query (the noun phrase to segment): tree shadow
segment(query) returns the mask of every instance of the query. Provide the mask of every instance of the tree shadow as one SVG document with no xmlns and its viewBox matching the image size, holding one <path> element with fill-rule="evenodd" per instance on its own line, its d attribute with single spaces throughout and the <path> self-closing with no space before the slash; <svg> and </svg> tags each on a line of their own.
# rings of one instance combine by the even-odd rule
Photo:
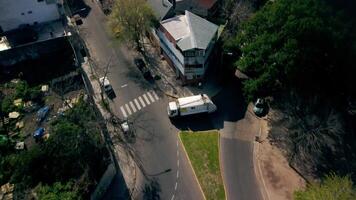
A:
<svg viewBox="0 0 356 200">
<path fill-rule="evenodd" d="M 159 184 L 155 178 L 151 180 L 150 180 L 148 184 L 145 184 L 143 191 L 143 200 L 160 200 L 161 198 L 160 199 L 161 188 Z"/>
</svg>

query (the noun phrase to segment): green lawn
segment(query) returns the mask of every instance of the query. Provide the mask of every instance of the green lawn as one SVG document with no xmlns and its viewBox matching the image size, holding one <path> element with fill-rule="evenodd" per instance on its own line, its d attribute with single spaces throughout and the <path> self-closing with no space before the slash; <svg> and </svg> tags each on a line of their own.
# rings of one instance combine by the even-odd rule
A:
<svg viewBox="0 0 356 200">
<path fill-rule="evenodd" d="M 195 172 L 199 180 L 199 182 L 207 199 L 210 200 L 225 200 L 225 194 L 221 174 L 219 162 L 218 141 L 219 133 L 216 131 L 192 132 L 186 131 L 180 132 L 180 137 L 188 154 L 190 160 L 193 166 Z"/>
</svg>

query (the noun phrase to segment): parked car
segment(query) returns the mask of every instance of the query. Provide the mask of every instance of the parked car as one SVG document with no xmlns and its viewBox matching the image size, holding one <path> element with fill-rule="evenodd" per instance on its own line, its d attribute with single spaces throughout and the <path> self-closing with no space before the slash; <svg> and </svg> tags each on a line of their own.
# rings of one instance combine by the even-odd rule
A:
<svg viewBox="0 0 356 200">
<path fill-rule="evenodd" d="M 265 113 L 266 115 L 267 105 L 264 99 L 260 98 L 258 98 L 255 103 L 253 109 L 253 113 L 254 111 L 255 115 L 260 116 L 264 115 Z"/>
<path fill-rule="evenodd" d="M 145 78 L 151 78 L 152 76 L 144 61 L 142 61 L 144 60 L 140 58 L 136 58 L 135 57 L 134 62 L 137 67 L 142 73 Z"/>
<path fill-rule="evenodd" d="M 103 88 L 106 93 L 108 93 L 112 92 L 113 89 L 107 77 L 101 77 L 99 80 L 100 84 Z"/>
</svg>

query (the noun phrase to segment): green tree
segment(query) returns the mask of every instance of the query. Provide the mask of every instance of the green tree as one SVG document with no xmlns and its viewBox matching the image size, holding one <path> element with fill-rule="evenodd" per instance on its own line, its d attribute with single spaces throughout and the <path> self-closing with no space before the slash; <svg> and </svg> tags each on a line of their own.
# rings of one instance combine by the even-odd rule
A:
<svg viewBox="0 0 356 200">
<path fill-rule="evenodd" d="M 57 182 L 52 185 L 44 185 L 40 184 L 36 187 L 35 191 L 37 196 L 39 200 L 59 200 L 57 199 L 66 200 L 76 200 L 81 199 L 79 194 L 78 194 L 74 191 L 73 190 L 74 183 L 72 182 L 63 183 L 59 182 Z"/>
<path fill-rule="evenodd" d="M 331 175 L 326 176 L 324 180 L 320 183 L 315 183 L 308 185 L 304 191 L 295 191 L 294 196 L 295 200 L 354 200 L 356 196 L 356 191 L 353 187 L 351 179 L 347 176 L 343 177 L 338 176 L 334 174 L 329 174 Z"/>
<path fill-rule="evenodd" d="M 141 50 L 142 45 L 141 43 L 144 35 L 148 32 L 150 28 L 155 22 L 155 17 L 153 12 L 145 0 L 116 0 L 115 4 L 109 17 L 109 26 L 113 34 L 117 39 L 122 40 L 127 40 L 134 43 L 137 49 Z"/>
<path fill-rule="evenodd" d="M 354 41 L 354 30 L 350 28 L 352 21 L 348 18 L 344 12 L 333 7 L 323 0 L 279 0 L 277 1 L 270 1 L 249 20 L 241 26 L 236 36 L 233 40 L 228 40 L 224 46 L 228 49 L 239 49 L 238 53 L 242 56 L 235 62 L 235 66 L 249 75 L 252 79 L 244 82 L 244 91 L 250 99 L 258 95 L 268 95 L 272 92 L 281 89 L 295 89 L 300 91 L 312 93 L 316 92 L 321 93 L 325 92 L 331 94 L 344 92 L 350 83 L 355 83 L 354 79 L 348 72 L 354 71 L 355 53 L 352 49 L 355 48 Z"/>
</svg>

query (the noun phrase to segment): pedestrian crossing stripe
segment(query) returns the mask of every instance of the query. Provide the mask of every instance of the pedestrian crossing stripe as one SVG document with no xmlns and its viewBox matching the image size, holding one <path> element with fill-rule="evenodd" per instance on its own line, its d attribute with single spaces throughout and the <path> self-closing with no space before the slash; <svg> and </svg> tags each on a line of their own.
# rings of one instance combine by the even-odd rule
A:
<svg viewBox="0 0 356 200">
<path fill-rule="evenodd" d="M 131 100 L 129 103 L 132 109 L 133 113 L 137 112 L 136 111 L 136 109 L 133 103 L 132 102 Z"/>
<path fill-rule="evenodd" d="M 139 97 L 138 98 L 144 108 L 146 106 L 141 96 Z"/>
<path fill-rule="evenodd" d="M 125 119 L 127 116 L 126 112 L 123 106 L 120 107 L 122 113 Z"/>
<path fill-rule="evenodd" d="M 152 102 L 156 102 L 155 101 L 152 96 L 148 91 L 147 94 L 148 96 Z"/>
<path fill-rule="evenodd" d="M 147 97 L 146 94 L 144 94 L 142 95 L 145 100 L 148 106 L 149 104 L 150 106 L 150 102 Z"/>
<path fill-rule="evenodd" d="M 132 113 L 128 105 L 129 104 L 125 104 L 126 109 L 128 113 L 128 115 L 131 115 Z"/>
<path fill-rule="evenodd" d="M 139 111 L 141 108 L 141 107 L 136 98 L 134 100 L 135 104 Z"/>
<path fill-rule="evenodd" d="M 158 99 L 159 101 L 159 98 L 155 91 L 152 91 L 153 95 L 157 101 Z"/>
<path fill-rule="evenodd" d="M 148 105 L 155 102 L 159 100 L 159 98 L 155 91 L 149 91 L 136 98 L 122 106 L 120 106 L 120 109 L 122 114 L 124 118 L 126 118 L 134 113 L 135 113 Z"/>
</svg>

